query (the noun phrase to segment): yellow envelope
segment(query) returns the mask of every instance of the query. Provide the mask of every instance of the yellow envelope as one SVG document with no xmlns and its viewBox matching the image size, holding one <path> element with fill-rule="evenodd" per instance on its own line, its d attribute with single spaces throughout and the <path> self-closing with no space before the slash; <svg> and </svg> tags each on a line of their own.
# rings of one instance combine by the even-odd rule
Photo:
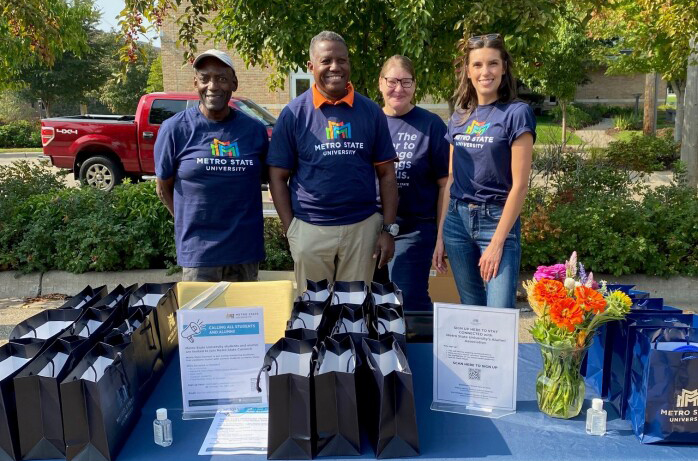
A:
<svg viewBox="0 0 698 461">
<path fill-rule="evenodd" d="M 265 344 L 273 344 L 284 335 L 287 321 L 290 316 L 294 298 L 293 282 L 285 280 L 283 281 L 255 282 L 234 282 L 219 296 L 209 304 L 207 308 L 224 307 L 249 307 L 262 306 L 264 313 Z M 178 282 L 176 288 L 178 305 L 182 306 L 215 284 L 211 282 Z"/>
</svg>

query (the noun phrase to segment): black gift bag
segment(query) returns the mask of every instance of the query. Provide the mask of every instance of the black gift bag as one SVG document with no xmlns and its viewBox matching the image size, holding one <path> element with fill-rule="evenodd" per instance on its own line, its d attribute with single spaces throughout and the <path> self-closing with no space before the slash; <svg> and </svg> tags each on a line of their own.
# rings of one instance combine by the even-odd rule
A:
<svg viewBox="0 0 698 461">
<path fill-rule="evenodd" d="M 175 281 L 170 283 L 145 283 L 131 293 L 128 302 L 128 306 L 150 306 L 155 307 L 163 296 L 172 288 L 176 285 Z"/>
<path fill-rule="evenodd" d="M 316 330 L 313 330 L 301 328 L 295 328 L 297 329 L 286 330 L 284 336 L 286 338 L 300 340 L 304 341 L 307 340 L 311 340 L 317 343 L 318 339 L 318 335 Z"/>
<path fill-rule="evenodd" d="M 638 331 L 633 353 L 631 393 L 629 399 L 629 409 L 631 424 L 634 432 L 641 442 L 646 444 L 659 443 L 698 443 L 698 329 L 688 328 L 668 328 L 649 332 L 642 329 Z"/>
<path fill-rule="evenodd" d="M 332 337 L 339 341 L 345 337 L 349 337 L 353 343 L 355 349 L 359 352 L 360 360 L 363 361 L 363 352 L 361 346 L 363 339 L 369 337 L 369 315 L 366 306 L 361 304 L 342 304 L 335 306 L 341 309 L 339 315 L 331 334 Z"/>
<path fill-rule="evenodd" d="M 365 398 L 368 434 L 377 459 L 419 456 L 419 442 L 412 375 L 406 357 L 398 344 L 392 336 L 387 336 L 381 341 L 364 339 L 362 346 L 365 354 L 367 367 L 373 379 L 363 381 L 367 390 L 361 396 Z"/>
<path fill-rule="evenodd" d="M 69 299 L 61 306 L 57 309 L 83 309 L 89 307 L 97 302 L 107 295 L 107 287 L 104 285 L 94 289 L 89 285 L 79 293 Z"/>
<path fill-rule="evenodd" d="M 324 302 L 328 301 L 330 297 L 332 287 L 326 279 L 316 282 L 308 279 L 306 282 L 306 290 L 300 295 L 301 300 L 307 301 L 311 301 Z"/>
<path fill-rule="evenodd" d="M 381 339 L 386 335 L 392 335 L 399 344 L 403 352 L 406 356 L 406 324 L 403 309 L 400 304 L 393 304 L 386 303 L 374 305 L 374 315 L 372 324 L 375 331 L 374 339 Z"/>
<path fill-rule="evenodd" d="M 319 330 L 323 319 L 323 314 L 326 307 L 326 301 L 319 301 L 305 300 L 298 298 L 294 303 L 289 321 L 287 323 L 287 329 L 290 330 L 300 328 L 314 330 Z"/>
<path fill-rule="evenodd" d="M 22 459 L 48 459 L 65 457 L 65 442 L 63 434 L 63 424 L 60 395 L 60 383 L 89 350 L 94 344 L 90 339 L 77 336 L 66 336 L 55 340 L 29 363 L 14 379 L 15 397 L 18 409 L 18 426 L 20 445 L 20 454 Z"/>
<path fill-rule="evenodd" d="M 356 374 L 359 364 L 354 345 L 350 338 L 346 337 L 339 342 L 327 337 L 320 347 L 314 373 L 315 407 L 317 438 L 317 456 L 356 456 L 361 454 L 359 423 L 356 389 Z"/>
<path fill-rule="evenodd" d="M 162 352 L 163 359 L 165 366 L 171 360 L 178 348 L 178 332 L 176 322 L 176 312 L 179 307 L 176 292 L 176 283 L 159 300 L 154 311 L 154 316 L 156 328 Z"/>
<path fill-rule="evenodd" d="M 140 408 L 137 401 L 137 383 L 135 363 L 133 359 L 133 348 L 127 344 L 114 346 L 99 342 L 84 357 L 68 375 L 61 384 L 62 409 L 66 447 L 66 459 L 80 461 L 109 461 L 115 458 L 140 415 Z"/>
<path fill-rule="evenodd" d="M 63 335 L 73 335 L 87 338 L 89 337 L 96 341 L 101 340 L 107 332 L 117 324 L 123 320 L 124 311 L 119 305 L 111 308 L 105 305 L 91 307 L 84 310 L 82 314 L 66 331 Z"/>
<path fill-rule="evenodd" d="M 14 389 L 14 378 L 44 347 L 45 340 L 31 338 L 12 340 L 0 347 L 0 461 L 13 460 L 19 459 L 19 439 L 17 423 L 17 408 Z"/>
<path fill-rule="evenodd" d="M 21 322 L 14 327 L 9 337 L 10 339 L 31 338 L 35 338 L 45 340 L 53 339 L 74 325 L 75 321 L 79 319 L 84 312 L 80 309 L 49 309 L 36 314 Z"/>
<path fill-rule="evenodd" d="M 394 282 L 390 282 L 385 284 L 381 284 L 376 282 L 371 282 L 371 293 L 374 305 L 385 304 L 396 304 L 403 305 L 403 296 L 402 292 Z"/>
<path fill-rule="evenodd" d="M 268 459 L 312 459 L 314 450 L 313 442 L 314 426 L 314 402 L 311 383 L 311 377 L 315 352 L 315 340 L 300 340 L 281 338 L 266 353 L 258 381 L 257 389 L 260 393 L 259 380 L 262 372 L 266 372 L 269 407 L 268 443 Z"/>
<path fill-rule="evenodd" d="M 161 347 L 155 324 L 155 315 L 154 308 L 147 306 L 140 306 L 135 308 L 127 319 L 106 334 L 104 342 L 116 345 L 126 342 L 132 343 L 134 351 L 134 359 L 136 363 L 139 393 L 143 395 L 148 395 L 164 371 L 164 364 Z"/>
<path fill-rule="evenodd" d="M 362 281 L 336 281 L 332 286 L 332 300 L 331 304 L 335 305 L 346 304 L 365 304 L 366 302 L 370 302 L 370 296 L 367 285 Z"/>
</svg>

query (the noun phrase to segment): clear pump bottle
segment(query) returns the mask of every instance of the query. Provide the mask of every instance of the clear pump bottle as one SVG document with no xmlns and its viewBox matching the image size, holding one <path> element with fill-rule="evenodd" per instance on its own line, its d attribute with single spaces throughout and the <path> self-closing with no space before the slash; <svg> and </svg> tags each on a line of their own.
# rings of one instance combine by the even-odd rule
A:
<svg viewBox="0 0 698 461">
<path fill-rule="evenodd" d="M 603 400 L 599 398 L 594 398 L 592 401 L 592 407 L 587 410 L 586 429 L 586 433 L 590 435 L 603 436 L 606 432 L 607 412 L 603 408 Z"/>
<path fill-rule="evenodd" d="M 170 446 L 173 442 L 172 431 L 172 422 L 167 417 L 167 408 L 161 408 L 156 410 L 156 418 L 153 423 L 154 435 L 154 439 L 155 443 L 161 446 L 166 447 Z"/>
</svg>

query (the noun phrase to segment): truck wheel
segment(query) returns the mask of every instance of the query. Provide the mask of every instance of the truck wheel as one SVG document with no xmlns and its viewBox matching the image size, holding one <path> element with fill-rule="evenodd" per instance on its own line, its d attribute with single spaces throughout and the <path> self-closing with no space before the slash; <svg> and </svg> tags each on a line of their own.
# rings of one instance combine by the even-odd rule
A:
<svg viewBox="0 0 698 461">
<path fill-rule="evenodd" d="M 110 159 L 103 156 L 96 156 L 88 159 L 83 162 L 80 168 L 80 179 L 82 183 L 101 190 L 109 191 L 122 182 L 124 173 L 120 166 Z"/>
</svg>

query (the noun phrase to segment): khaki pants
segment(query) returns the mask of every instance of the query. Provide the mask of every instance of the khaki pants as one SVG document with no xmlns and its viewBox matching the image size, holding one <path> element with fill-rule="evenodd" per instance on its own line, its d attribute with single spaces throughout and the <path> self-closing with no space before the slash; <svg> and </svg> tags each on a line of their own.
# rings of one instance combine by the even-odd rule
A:
<svg viewBox="0 0 698 461">
<path fill-rule="evenodd" d="M 329 281 L 363 281 L 368 284 L 371 282 L 376 263 L 373 255 L 382 224 L 382 215 L 376 213 L 362 221 L 354 224 L 335 226 L 320 226 L 310 224 L 296 218 L 293 219 L 287 232 L 287 236 L 294 263 L 294 270 L 299 294 L 305 290 L 307 279 L 318 281 L 325 279 Z"/>
</svg>

